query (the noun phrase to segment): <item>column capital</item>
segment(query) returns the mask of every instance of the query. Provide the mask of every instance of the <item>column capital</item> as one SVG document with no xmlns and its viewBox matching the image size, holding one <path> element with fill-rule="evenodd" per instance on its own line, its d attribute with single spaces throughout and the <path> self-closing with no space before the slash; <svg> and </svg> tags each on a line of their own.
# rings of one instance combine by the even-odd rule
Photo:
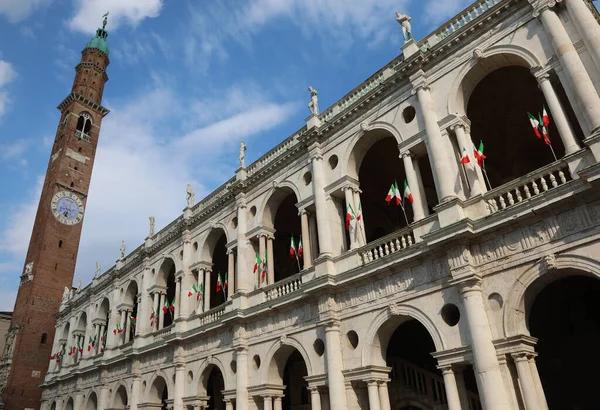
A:
<svg viewBox="0 0 600 410">
<path fill-rule="evenodd" d="M 372 385 L 378 386 L 380 380 L 376 379 L 367 379 L 369 380 L 365 380 L 365 382 L 367 385 L 368 386 L 374 386 Z"/>
<path fill-rule="evenodd" d="M 400 151 L 400 146 L 399 149 L 400 152 L 398 157 L 402 159 L 407 158 L 414 158 L 415 156 L 409 149 L 401 150 Z"/>
<path fill-rule="evenodd" d="M 556 6 L 556 4 L 561 2 L 563 0 L 529 0 L 530 5 L 534 8 L 532 15 L 536 18 L 540 16 L 542 12 L 555 6 Z"/>
<path fill-rule="evenodd" d="M 523 361 L 527 361 L 527 363 L 530 359 L 530 358 L 534 356 L 532 353 L 528 352 L 518 352 L 516 353 L 511 353 L 511 356 L 515 362 L 515 363 Z"/>
<path fill-rule="evenodd" d="M 451 364 L 447 364 L 445 365 L 437 366 L 438 369 L 442 371 L 442 374 L 453 374 L 455 373 L 453 368 Z"/>
<path fill-rule="evenodd" d="M 309 213 L 308 212 L 306 209 L 306 208 L 302 208 L 298 210 L 298 215 L 301 216 Z"/>
<path fill-rule="evenodd" d="M 535 66 L 530 68 L 530 72 L 536 79 L 538 83 L 538 85 L 547 80 L 549 80 L 549 75 L 550 77 L 549 71 L 550 71 L 549 67 L 548 67 Z"/>
<path fill-rule="evenodd" d="M 336 319 L 331 319 L 324 322 L 322 323 L 325 328 L 326 333 L 327 332 L 333 332 L 331 331 L 339 332 L 340 330 L 340 321 Z"/>
<path fill-rule="evenodd" d="M 424 71 L 420 70 L 408 78 L 413 87 L 411 94 L 414 95 L 421 90 L 427 91 L 430 89 L 428 81 Z"/>
<path fill-rule="evenodd" d="M 472 276 L 460 280 L 456 282 L 457 287 L 458 286 L 460 294 L 464 296 L 465 295 L 472 292 L 476 292 L 481 293 L 482 291 L 481 285 L 482 281 L 481 277 L 477 276 Z"/>
</svg>

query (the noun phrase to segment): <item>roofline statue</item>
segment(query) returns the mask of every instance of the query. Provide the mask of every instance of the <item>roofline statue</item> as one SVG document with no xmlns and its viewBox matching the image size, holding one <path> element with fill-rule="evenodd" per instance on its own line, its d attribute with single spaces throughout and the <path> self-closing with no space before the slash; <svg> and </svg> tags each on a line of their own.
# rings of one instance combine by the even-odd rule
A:
<svg viewBox="0 0 600 410">
<path fill-rule="evenodd" d="M 396 13 L 396 18 L 397 22 L 401 25 L 402 29 L 402 31 L 405 43 L 413 38 L 412 34 L 412 30 L 410 20 L 411 22 L 411 17 L 407 15 L 403 14 L 398 11 Z"/>
</svg>

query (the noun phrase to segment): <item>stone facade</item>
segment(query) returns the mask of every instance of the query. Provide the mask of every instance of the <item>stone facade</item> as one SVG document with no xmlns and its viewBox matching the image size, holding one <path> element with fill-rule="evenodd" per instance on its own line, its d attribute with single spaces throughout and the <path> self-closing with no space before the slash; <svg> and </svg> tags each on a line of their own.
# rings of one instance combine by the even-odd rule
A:
<svg viewBox="0 0 600 410">
<path fill-rule="evenodd" d="M 599 341 L 598 333 L 578 303 L 594 303 L 600 271 L 600 194 L 597 187 L 600 174 L 600 30 L 597 11 L 585 0 L 543 1 L 479 0 L 420 42 L 408 39 L 402 54 L 323 113 L 311 113 L 306 125 L 251 165 L 239 167 L 234 177 L 197 204 L 189 203 L 183 214 L 109 269 L 60 307 L 50 366 L 43 385 L 42 409 L 224 409 L 228 410 L 339 409 L 557 409 L 571 390 L 560 391 L 559 364 L 565 378 L 584 385 L 588 377 L 577 372 L 579 359 L 561 356 L 560 342 L 548 332 L 557 329 L 573 347 L 581 340 Z M 552 149 L 533 134 L 526 112 L 543 108 L 550 110 Z M 404 196 L 404 209 L 384 201 L 393 179 L 406 180 L 413 197 Z M 592 387 L 570 398 L 572 407 L 589 408 Z M 487 161 L 480 168 L 473 148 L 479 139 L 485 142 Z M 548 323 L 544 312 L 556 312 Z"/>
</svg>

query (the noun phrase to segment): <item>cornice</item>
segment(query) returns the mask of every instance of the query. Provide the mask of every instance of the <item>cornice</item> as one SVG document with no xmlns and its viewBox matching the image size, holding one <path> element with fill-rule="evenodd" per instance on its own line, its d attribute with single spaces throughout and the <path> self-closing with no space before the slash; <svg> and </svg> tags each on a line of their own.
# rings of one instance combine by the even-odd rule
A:
<svg viewBox="0 0 600 410">
<path fill-rule="evenodd" d="M 110 111 L 106 108 L 73 91 L 57 106 L 57 109 L 61 111 L 61 112 L 67 109 L 72 102 L 77 101 L 100 113 L 103 117 L 107 115 Z"/>
</svg>

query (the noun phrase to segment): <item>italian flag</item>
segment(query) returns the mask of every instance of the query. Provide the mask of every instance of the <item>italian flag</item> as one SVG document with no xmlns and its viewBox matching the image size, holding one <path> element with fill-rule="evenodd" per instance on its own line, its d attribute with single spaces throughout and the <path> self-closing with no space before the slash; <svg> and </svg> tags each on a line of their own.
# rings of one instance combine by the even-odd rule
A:
<svg viewBox="0 0 600 410">
<path fill-rule="evenodd" d="M 534 131 L 537 138 L 542 138 L 542 136 L 539 129 L 540 121 L 537 120 L 532 114 L 528 112 L 528 116 L 532 127 Z"/>
<path fill-rule="evenodd" d="M 262 262 L 262 271 L 261 278 L 264 279 L 266 278 L 268 264 L 267 266 L 267 255 L 265 250 L 264 260 Z"/>
<path fill-rule="evenodd" d="M 169 307 L 169 310 L 172 312 L 174 312 L 175 308 L 175 296 L 174 296 L 172 301 Z"/>
<path fill-rule="evenodd" d="M 216 291 L 218 292 L 222 290 L 222 281 L 220 272 L 218 272 L 216 286 Z"/>
<path fill-rule="evenodd" d="M 289 249 L 290 258 L 294 258 L 296 254 L 295 244 L 293 235 L 291 236 L 290 245 L 290 251 Z"/>
<path fill-rule="evenodd" d="M 256 254 L 256 261 L 254 265 L 253 273 L 256 273 L 259 267 L 262 267 L 262 261 L 258 252 Z"/>
<path fill-rule="evenodd" d="M 228 275 L 229 274 L 225 273 L 223 285 L 223 288 L 226 289 L 228 288 Z"/>
<path fill-rule="evenodd" d="M 79 351 L 79 353 L 83 353 L 83 349 L 82 345 L 78 342 L 77 347 Z"/>
<path fill-rule="evenodd" d="M 95 335 L 93 339 L 90 335 L 87 351 L 90 352 L 92 347 L 96 346 L 95 345 L 96 336 Z"/>
<path fill-rule="evenodd" d="M 168 298 L 165 297 L 165 300 L 163 308 L 163 313 L 167 313 L 168 312 L 170 308 L 170 304 L 169 303 Z"/>
<path fill-rule="evenodd" d="M 358 208 L 358 212 L 356 216 L 357 221 L 360 221 L 362 216 L 362 213 L 361 204 L 359 201 Z"/>
<path fill-rule="evenodd" d="M 151 327 L 153 325 L 156 318 L 155 312 L 152 312 L 150 315 L 150 323 Z"/>
<path fill-rule="evenodd" d="M 409 200 L 409 202 L 412 204 L 414 202 L 414 198 L 411 192 L 408 184 L 406 180 L 404 182 L 404 197 Z"/>
<path fill-rule="evenodd" d="M 114 330 L 113 329 L 113 334 L 116 335 L 117 333 L 121 334 L 123 330 L 120 328 L 120 324 L 118 323 L 117 323 Z"/>
<path fill-rule="evenodd" d="M 136 325 L 136 318 L 134 317 L 130 317 L 130 324 L 135 327 Z"/>
<path fill-rule="evenodd" d="M 355 219 L 354 211 L 353 210 L 350 204 L 349 203 L 347 207 L 346 220 L 346 230 L 349 230 L 351 221 Z M 388 199 L 386 197 L 386 201 L 389 203 Z M 389 194 L 388 192 L 388 196 L 389 198 Z"/>
<path fill-rule="evenodd" d="M 474 155 L 477 160 L 478 165 L 483 168 L 483 161 L 487 158 L 484 154 L 484 144 L 482 140 L 480 140 L 480 142 L 479 146 L 477 150 L 474 150 Z"/>
<path fill-rule="evenodd" d="M 401 196 L 397 182 L 398 181 L 395 181 L 394 186 L 394 193 L 396 201 L 396 205 L 400 205 L 402 202 Z"/>
<path fill-rule="evenodd" d="M 550 120 L 546 110 L 545 106 L 543 106 L 542 121 L 542 125 L 543 123 L 544 127 L 548 127 Z"/>
<path fill-rule="evenodd" d="M 202 281 L 199 285 L 199 288 L 197 293 L 196 300 L 197 301 L 203 298 L 204 288 L 203 283 Z"/>
<path fill-rule="evenodd" d="M 470 159 L 465 148 L 463 148 L 462 152 L 462 156 L 460 161 L 462 164 L 466 164 L 470 163 Z"/>
<path fill-rule="evenodd" d="M 194 283 L 191 288 L 189 292 L 188 293 L 188 297 L 190 297 L 195 294 L 198 294 L 198 289 Z"/>
<path fill-rule="evenodd" d="M 298 257 L 301 258 L 303 254 L 303 250 L 302 237 L 299 238 L 298 251 Z"/>
<path fill-rule="evenodd" d="M 394 198 L 395 194 L 394 193 L 394 184 L 392 184 L 389 190 L 385 200 L 388 204 L 388 206 L 391 202 L 392 198 Z"/>
<path fill-rule="evenodd" d="M 544 141 L 547 145 L 551 145 L 551 143 L 549 137 L 547 126 L 549 123 L 549 119 L 546 112 L 544 107 L 544 116 L 540 115 L 540 122 L 542 126 L 541 125 Z"/>
</svg>

